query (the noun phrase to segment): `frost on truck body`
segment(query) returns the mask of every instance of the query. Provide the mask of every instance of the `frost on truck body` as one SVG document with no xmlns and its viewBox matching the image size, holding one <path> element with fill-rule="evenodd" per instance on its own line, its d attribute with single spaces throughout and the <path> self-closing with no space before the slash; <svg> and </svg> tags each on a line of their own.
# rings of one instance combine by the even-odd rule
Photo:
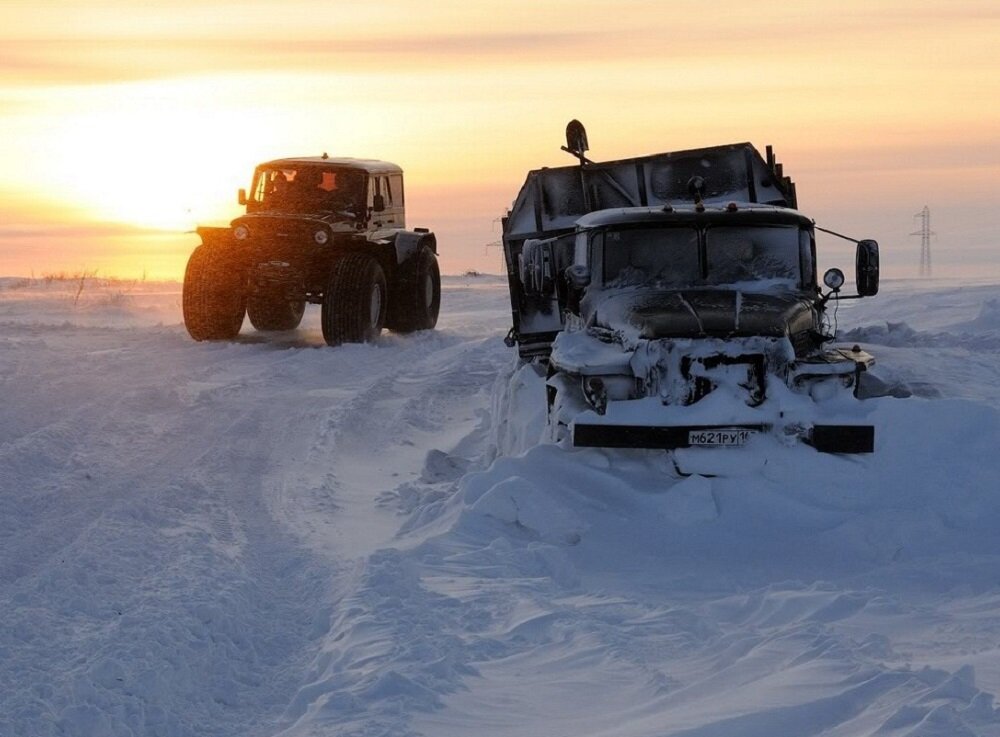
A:
<svg viewBox="0 0 1000 737">
<path fill-rule="evenodd" d="M 875 360 L 860 348 L 834 349 L 825 311 L 828 301 L 876 294 L 879 258 L 875 241 L 858 241 L 857 295 L 840 295 L 843 273 L 833 269 L 823 278 L 830 290 L 824 295 L 817 276 L 814 222 L 796 209 L 796 189 L 768 149 L 767 161 L 748 143 L 602 163 L 591 162 L 574 148 L 568 131 L 568 151 L 580 159 L 580 166 L 531 171 L 503 226 L 513 323 L 509 340 L 524 361 L 537 363 L 546 370 L 549 423 L 555 437 L 572 436 L 575 444 L 678 448 L 712 437 L 741 441 L 756 431 L 794 436 L 836 453 L 873 451 L 872 427 L 862 424 L 864 409 L 857 401 L 865 373 Z M 846 392 L 855 415 L 818 405 Z M 747 409 L 734 412 L 722 410 L 723 396 Z M 823 425 L 834 414 L 841 425 Z M 738 415 L 738 433 L 728 427 Z"/>
</svg>

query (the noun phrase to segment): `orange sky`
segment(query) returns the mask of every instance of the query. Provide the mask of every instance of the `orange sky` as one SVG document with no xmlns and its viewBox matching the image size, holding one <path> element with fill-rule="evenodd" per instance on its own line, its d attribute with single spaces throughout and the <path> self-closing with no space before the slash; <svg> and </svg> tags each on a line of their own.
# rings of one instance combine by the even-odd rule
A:
<svg viewBox="0 0 1000 737">
<path fill-rule="evenodd" d="M 722 0 L 709 4 L 592 0 L 441 2 L 291 0 L 283 3 L 227 0 L 4 0 L 0 19 L 0 276 L 96 269 L 107 275 L 178 277 L 197 237 L 183 233 L 195 225 L 225 222 L 240 212 L 234 198 L 258 161 L 284 155 L 350 155 L 394 160 L 407 170 L 408 221 L 437 231 L 445 271 L 499 270 L 498 221 L 530 168 L 571 163 L 558 149 L 566 121 L 576 116 L 588 126 L 593 159 L 605 159 L 745 140 L 773 145 L 798 185 L 800 207 L 824 226 L 881 240 L 887 276 L 914 274 L 919 258 L 913 215 L 926 203 L 932 209 L 936 275 L 1000 274 L 1000 67 L 1000 6 L 995 2 L 804 2 L 758 7 Z M 849 249 L 831 242 L 828 260 L 846 259 Z"/>
</svg>

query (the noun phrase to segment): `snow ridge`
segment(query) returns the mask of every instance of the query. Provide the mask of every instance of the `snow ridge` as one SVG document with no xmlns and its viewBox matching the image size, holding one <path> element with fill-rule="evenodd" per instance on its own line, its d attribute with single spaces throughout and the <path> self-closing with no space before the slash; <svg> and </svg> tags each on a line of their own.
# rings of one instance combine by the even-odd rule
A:
<svg viewBox="0 0 1000 737">
<path fill-rule="evenodd" d="M 516 364 L 501 340 L 509 315 L 502 279 L 451 278 L 439 330 L 327 351 L 312 313 L 299 331 L 266 337 L 249 331 L 234 344 L 193 344 L 180 328 L 176 285 L 151 285 L 141 294 L 74 305 L 72 290 L 0 283 L 0 616 L 0 735 L 302 736 L 306 735 L 638 737 L 784 735 L 911 737 L 998 736 L 1000 524 L 1000 370 L 993 343 L 1000 288 L 897 290 L 841 311 L 840 323 L 859 325 L 844 336 L 876 354 L 881 379 L 924 396 L 872 400 L 876 454 L 841 458 L 763 438 L 740 450 L 665 453 L 564 448 L 544 442 L 544 378 Z M 714 477 L 679 472 L 712 469 Z"/>
</svg>

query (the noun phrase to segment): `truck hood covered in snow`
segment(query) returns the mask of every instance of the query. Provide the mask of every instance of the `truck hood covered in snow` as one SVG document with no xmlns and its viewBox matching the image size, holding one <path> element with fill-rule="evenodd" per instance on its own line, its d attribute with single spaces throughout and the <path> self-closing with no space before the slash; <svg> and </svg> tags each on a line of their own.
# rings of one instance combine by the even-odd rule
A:
<svg viewBox="0 0 1000 737">
<path fill-rule="evenodd" d="M 596 326 L 632 333 L 636 338 L 653 339 L 672 337 L 696 337 L 757 336 L 780 337 L 809 330 L 814 325 L 811 302 L 803 296 L 789 292 L 780 294 L 747 293 L 733 289 L 695 289 L 675 290 L 653 289 L 616 289 L 601 292 L 589 305 Z"/>
</svg>

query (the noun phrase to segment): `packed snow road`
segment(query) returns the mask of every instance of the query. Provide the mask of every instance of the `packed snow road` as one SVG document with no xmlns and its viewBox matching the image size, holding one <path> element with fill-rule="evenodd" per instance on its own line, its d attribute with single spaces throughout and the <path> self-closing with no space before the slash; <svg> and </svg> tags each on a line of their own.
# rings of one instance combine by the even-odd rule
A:
<svg viewBox="0 0 1000 737">
<path fill-rule="evenodd" d="M 878 449 L 873 457 L 833 457 L 764 440 L 743 449 L 678 457 L 682 467 L 707 466 L 721 475 L 681 477 L 665 453 L 563 449 L 539 444 L 541 381 L 529 371 L 516 372 L 501 340 L 510 319 L 502 280 L 446 278 L 441 324 L 434 333 L 384 337 L 378 345 L 326 349 L 314 314 L 294 333 L 264 337 L 247 329 L 236 344 L 195 344 L 183 333 L 177 284 L 0 282 L 0 735 L 586 735 L 913 735 L 1000 735 L 993 697 L 1000 689 L 1000 389 L 1000 287 L 888 282 L 880 298 L 840 308 L 844 336 L 877 354 L 886 381 L 917 396 L 872 402 Z"/>
<path fill-rule="evenodd" d="M 0 444 L 0 545 L 3 627 L 0 638 L 0 735 L 80 734 L 271 734 L 298 691 L 338 605 L 366 556 L 389 544 L 400 523 L 393 510 L 379 506 L 379 496 L 419 477 L 430 447 L 480 456 L 477 437 L 503 345 L 500 294 L 472 288 L 453 286 L 441 330 L 404 339 L 387 335 L 380 345 L 326 350 L 318 326 L 264 340 L 252 332 L 236 344 L 194 344 L 178 323 L 179 285 L 89 285 L 75 298 L 75 285 L 41 284 L 35 289 L 5 290 L 0 308 Z M 451 480 L 462 468 L 444 460 L 431 471 Z"/>
</svg>

